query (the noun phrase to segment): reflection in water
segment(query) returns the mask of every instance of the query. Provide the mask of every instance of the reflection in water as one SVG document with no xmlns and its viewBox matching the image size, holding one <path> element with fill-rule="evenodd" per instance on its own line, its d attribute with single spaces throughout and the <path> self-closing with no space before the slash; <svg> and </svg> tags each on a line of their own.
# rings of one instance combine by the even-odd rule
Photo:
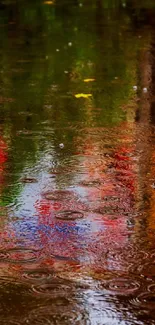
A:
<svg viewBox="0 0 155 325">
<path fill-rule="evenodd" d="M 113 324 L 154 324 L 155 268 L 154 235 L 155 230 L 154 213 L 154 185 L 155 181 L 154 160 L 154 21 L 155 7 L 153 1 L 97 1 L 61 1 L 15 2 L 11 0 L 1 2 L 0 9 L 1 43 L 0 56 L 0 233 L 0 314 L 1 324 L 90 324 L 94 325 Z"/>
</svg>

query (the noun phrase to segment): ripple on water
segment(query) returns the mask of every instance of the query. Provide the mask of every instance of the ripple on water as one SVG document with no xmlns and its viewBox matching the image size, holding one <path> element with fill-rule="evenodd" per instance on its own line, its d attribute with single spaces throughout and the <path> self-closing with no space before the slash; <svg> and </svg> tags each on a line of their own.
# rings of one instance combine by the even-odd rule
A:
<svg viewBox="0 0 155 325">
<path fill-rule="evenodd" d="M 131 303 L 132 304 L 140 308 L 143 308 L 142 312 L 146 312 L 150 311 L 155 313 L 155 292 L 144 292 L 138 295 L 138 296 L 134 298 L 130 301 Z"/>
<path fill-rule="evenodd" d="M 143 264 L 141 263 L 136 269 L 135 267 L 135 272 L 139 273 L 142 277 L 152 278 L 155 279 L 155 261 L 151 261 L 148 263 L 143 263 Z"/>
<path fill-rule="evenodd" d="M 31 177 L 25 177 L 21 179 L 21 182 L 24 183 L 36 183 L 39 181 L 35 178 Z"/>
<path fill-rule="evenodd" d="M 85 187 L 99 187 L 104 183 L 102 182 L 101 181 L 97 179 L 97 180 L 86 181 L 85 179 L 85 181 L 81 181 L 79 184 L 80 186 Z"/>
<path fill-rule="evenodd" d="M 35 269 L 33 270 L 27 270 L 22 273 L 22 276 L 23 278 L 34 282 L 34 281 L 37 282 L 43 281 L 50 280 L 52 276 L 52 273 L 48 272 L 47 270 L 41 269 Z"/>
<path fill-rule="evenodd" d="M 115 278 L 111 280 L 103 281 L 101 285 L 103 286 L 103 288 L 109 291 L 110 291 L 110 293 L 121 295 L 129 295 L 135 293 L 140 287 L 140 281 L 139 281 L 136 279 L 129 278 L 127 277 L 123 278 L 119 277 L 120 278 Z"/>
<path fill-rule="evenodd" d="M 70 292 L 71 288 L 69 285 L 57 282 L 58 281 L 53 281 L 52 283 L 48 283 L 39 285 L 32 285 L 32 291 L 37 294 L 45 296 L 49 296 L 54 298 L 57 297 L 64 297 L 68 295 L 68 292 Z"/>
<path fill-rule="evenodd" d="M 74 193 L 72 191 L 64 190 L 57 190 L 53 191 L 49 191 L 44 193 L 43 195 L 45 199 L 50 200 L 56 201 L 69 200 L 74 196 Z"/>
<path fill-rule="evenodd" d="M 79 219 L 81 219 L 85 216 L 84 215 L 82 212 L 74 210 L 65 210 L 60 212 L 59 212 L 56 214 L 55 215 L 56 218 L 62 220 L 70 221 L 71 219 L 71 221 Z"/>
<path fill-rule="evenodd" d="M 68 306 L 63 306 L 63 308 L 58 306 L 54 308 L 53 304 L 49 306 L 44 307 L 44 306 L 37 309 L 33 310 L 25 320 L 24 324 L 31 324 L 36 325 L 34 324 L 51 325 L 70 325 L 75 324 L 82 325 L 86 325 L 86 320 L 87 316 L 85 311 L 81 310 L 80 306 L 74 306 L 74 303 Z"/>
<path fill-rule="evenodd" d="M 38 251 L 36 251 L 30 248 L 18 247 L 14 247 L 16 248 L 5 249 L 7 250 L 0 251 L 0 261 L 2 262 L 17 263 L 22 263 L 35 262 L 38 258 Z"/>
</svg>

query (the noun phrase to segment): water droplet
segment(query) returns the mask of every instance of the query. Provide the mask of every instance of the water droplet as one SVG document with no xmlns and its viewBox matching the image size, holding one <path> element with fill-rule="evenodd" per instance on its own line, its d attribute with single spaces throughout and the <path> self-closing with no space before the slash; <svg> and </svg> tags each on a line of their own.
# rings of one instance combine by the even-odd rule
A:
<svg viewBox="0 0 155 325">
<path fill-rule="evenodd" d="M 66 210 L 67 211 L 62 211 L 56 214 L 55 217 L 58 219 L 67 220 L 67 221 L 71 220 L 75 220 L 80 219 L 84 217 L 84 214 L 83 213 L 78 211 L 74 211 Z"/>
</svg>

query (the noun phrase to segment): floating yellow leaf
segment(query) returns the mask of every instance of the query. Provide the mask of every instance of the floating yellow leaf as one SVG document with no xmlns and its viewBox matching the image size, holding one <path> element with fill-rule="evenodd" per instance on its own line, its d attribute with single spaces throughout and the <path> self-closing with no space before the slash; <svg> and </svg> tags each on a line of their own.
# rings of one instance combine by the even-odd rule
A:
<svg viewBox="0 0 155 325">
<path fill-rule="evenodd" d="M 93 78 L 88 78 L 90 79 L 85 79 L 82 81 L 87 82 L 92 82 L 96 80 Z"/>
<path fill-rule="evenodd" d="M 87 98 L 92 97 L 92 94 L 86 94 L 82 93 L 80 94 L 76 94 L 75 97 L 78 98 Z"/>
<path fill-rule="evenodd" d="M 53 5 L 54 3 L 54 1 L 44 1 L 44 4 Z"/>
</svg>

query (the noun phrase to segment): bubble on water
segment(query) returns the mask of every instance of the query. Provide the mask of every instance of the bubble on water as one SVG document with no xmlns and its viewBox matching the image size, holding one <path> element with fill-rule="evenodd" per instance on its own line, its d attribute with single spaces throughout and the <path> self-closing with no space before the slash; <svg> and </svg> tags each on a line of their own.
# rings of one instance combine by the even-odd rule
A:
<svg viewBox="0 0 155 325">
<path fill-rule="evenodd" d="M 64 144 L 62 143 L 59 144 L 60 149 L 63 149 L 64 148 Z"/>
<path fill-rule="evenodd" d="M 57 219 L 67 220 L 65 221 L 70 221 L 80 219 L 84 217 L 84 214 L 82 212 L 78 211 L 65 210 L 65 211 L 58 212 L 55 216 Z"/>
</svg>

